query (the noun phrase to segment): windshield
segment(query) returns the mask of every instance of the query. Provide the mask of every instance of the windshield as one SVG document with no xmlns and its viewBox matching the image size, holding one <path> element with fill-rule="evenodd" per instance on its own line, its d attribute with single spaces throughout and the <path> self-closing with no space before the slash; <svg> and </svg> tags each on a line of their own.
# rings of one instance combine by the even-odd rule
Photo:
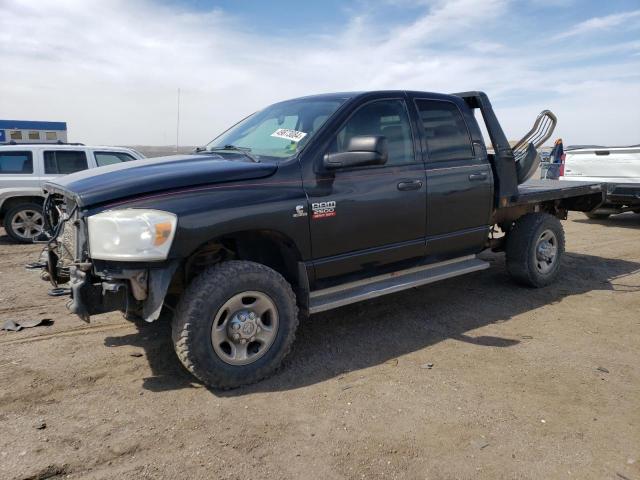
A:
<svg viewBox="0 0 640 480">
<path fill-rule="evenodd" d="M 272 105 L 246 118 L 219 136 L 206 146 L 206 150 L 210 151 L 221 150 L 245 150 L 255 157 L 272 157 L 276 159 L 290 157 L 297 153 L 312 137 L 325 122 L 339 107 L 346 100 L 337 98 L 329 99 L 303 99 L 286 101 Z"/>
</svg>

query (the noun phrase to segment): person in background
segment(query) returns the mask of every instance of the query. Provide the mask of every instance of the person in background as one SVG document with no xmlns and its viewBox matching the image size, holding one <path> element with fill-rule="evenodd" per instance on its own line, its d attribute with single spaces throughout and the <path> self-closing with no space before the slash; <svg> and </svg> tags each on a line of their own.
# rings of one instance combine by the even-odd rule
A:
<svg viewBox="0 0 640 480">
<path fill-rule="evenodd" d="M 558 138 L 555 142 L 555 143 L 550 155 L 550 159 L 551 163 L 557 163 L 557 164 L 561 163 L 562 155 L 564 154 L 563 143 L 562 139 Z"/>
</svg>

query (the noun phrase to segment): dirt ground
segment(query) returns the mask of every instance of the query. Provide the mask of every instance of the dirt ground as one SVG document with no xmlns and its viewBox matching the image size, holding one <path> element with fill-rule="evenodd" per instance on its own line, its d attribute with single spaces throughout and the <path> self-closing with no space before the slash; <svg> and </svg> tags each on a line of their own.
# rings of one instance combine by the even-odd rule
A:
<svg viewBox="0 0 640 480">
<path fill-rule="evenodd" d="M 588 221 L 582 214 L 573 214 L 566 223 L 567 251 L 559 284 L 535 291 L 513 285 L 506 274 L 502 255 L 486 254 L 492 269 L 318 315 L 302 325 L 293 351 L 278 375 L 253 386 L 223 393 L 206 389 L 183 371 L 171 347 L 167 320 L 137 328 L 117 314 L 100 315 L 87 325 L 65 311 L 65 299 L 47 297 L 48 285 L 22 265 L 37 258 L 38 247 L 10 244 L 6 236 L 0 236 L 0 321 L 50 317 L 54 325 L 15 332 L 0 332 L 0 479 L 84 478 L 295 479 L 387 478 L 452 479 L 640 479 L 640 215 L 626 214 L 603 222 Z"/>
</svg>

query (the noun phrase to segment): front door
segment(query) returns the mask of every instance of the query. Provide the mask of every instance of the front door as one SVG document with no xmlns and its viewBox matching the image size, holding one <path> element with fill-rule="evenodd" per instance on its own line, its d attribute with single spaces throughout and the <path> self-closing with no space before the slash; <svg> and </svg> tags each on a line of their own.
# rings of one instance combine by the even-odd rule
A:
<svg viewBox="0 0 640 480">
<path fill-rule="evenodd" d="M 418 99 L 414 100 L 418 111 L 427 155 L 425 160 L 427 184 L 427 255 L 436 258 L 445 258 L 480 252 L 484 247 L 489 228 L 493 197 L 493 178 L 491 168 L 484 148 L 477 146 L 475 151 L 468 128 L 461 111 L 465 106 L 459 106 L 450 100 L 426 99 Z"/>
<path fill-rule="evenodd" d="M 387 137 L 389 156 L 386 165 L 352 167 L 329 171 L 321 170 L 307 174 L 304 183 L 308 197 L 312 248 L 316 278 L 321 279 L 350 273 L 375 274 L 381 266 L 424 255 L 426 206 L 425 197 L 426 189 L 424 167 L 420 156 L 416 155 L 414 137 L 404 97 L 371 101 L 357 108 L 340 128 L 330 144 L 327 153 L 344 151 L 351 137 L 365 135 L 381 135 Z"/>
</svg>

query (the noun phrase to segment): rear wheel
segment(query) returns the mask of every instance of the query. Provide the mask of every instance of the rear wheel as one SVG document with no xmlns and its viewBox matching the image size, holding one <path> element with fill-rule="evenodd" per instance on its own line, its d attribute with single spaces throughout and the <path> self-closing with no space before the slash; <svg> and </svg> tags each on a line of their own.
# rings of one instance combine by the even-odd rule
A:
<svg viewBox="0 0 640 480">
<path fill-rule="evenodd" d="M 6 213 L 4 219 L 4 227 L 7 233 L 13 240 L 23 243 L 30 243 L 44 232 L 44 219 L 41 205 L 34 203 L 23 203 L 15 206 Z"/>
<path fill-rule="evenodd" d="M 180 299 L 172 325 L 172 334 L 175 350 L 181 362 L 197 378 L 211 387 L 227 389 L 256 382 L 272 374 L 279 366 L 291 348 L 298 323 L 298 312 L 295 295 L 286 280 L 277 272 L 263 265 L 246 261 L 227 261 L 209 268 L 193 280 Z"/>
<path fill-rule="evenodd" d="M 606 213 L 586 212 L 585 214 L 589 219 L 598 220 L 604 220 L 609 218 L 611 214 Z"/>
<path fill-rule="evenodd" d="M 514 280 L 525 285 L 535 287 L 542 287 L 550 284 L 555 281 L 559 271 L 561 258 L 564 252 L 564 234 L 562 226 L 557 218 L 549 214 L 543 213 L 530 213 L 517 220 L 507 236 L 506 247 L 506 256 L 507 270 Z"/>
</svg>

